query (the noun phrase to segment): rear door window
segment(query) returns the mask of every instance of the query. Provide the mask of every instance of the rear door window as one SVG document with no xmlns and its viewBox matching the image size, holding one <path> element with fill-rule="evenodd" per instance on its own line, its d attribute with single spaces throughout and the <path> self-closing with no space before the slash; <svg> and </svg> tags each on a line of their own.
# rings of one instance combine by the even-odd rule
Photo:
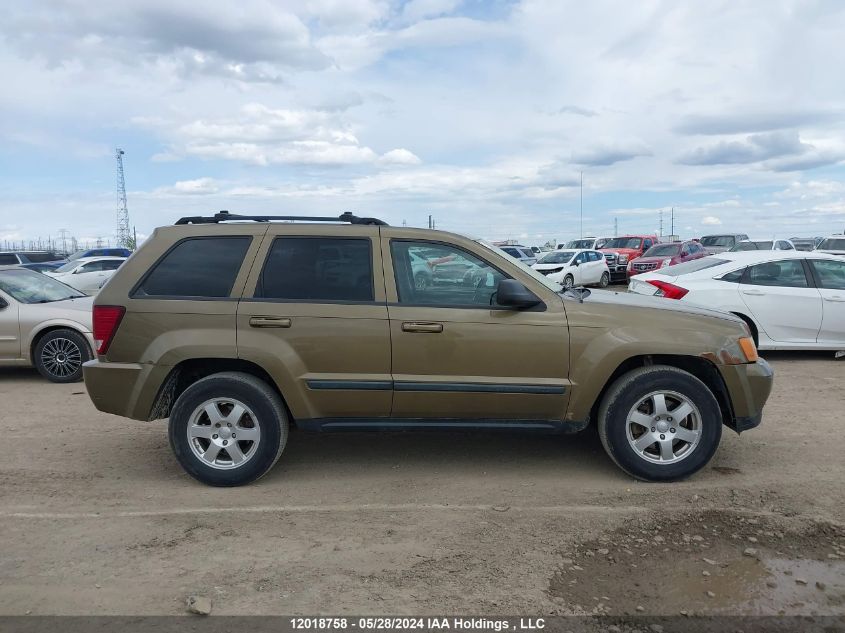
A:
<svg viewBox="0 0 845 633">
<path fill-rule="evenodd" d="M 276 237 L 272 245 L 258 281 L 255 296 L 259 298 L 303 301 L 341 301 L 374 302 L 374 290 L 371 240 L 367 238 L 295 237 Z"/>
<path fill-rule="evenodd" d="M 749 285 L 805 288 L 809 285 L 801 260 L 782 260 L 749 266 L 741 283 Z"/>
<path fill-rule="evenodd" d="M 17 256 L 13 254 L 4 253 L 0 253 L 0 265 L 17 265 L 18 261 Z"/>
<path fill-rule="evenodd" d="M 809 260 L 814 269 L 819 280 L 819 287 L 826 289 L 845 290 L 845 262 L 822 260 Z"/>
<path fill-rule="evenodd" d="M 134 297 L 158 297 L 181 298 L 190 297 L 213 298 L 224 298 L 230 296 L 235 281 L 252 238 L 247 236 L 224 236 L 188 238 L 178 243 L 158 261 L 138 286 L 133 294 Z"/>
</svg>

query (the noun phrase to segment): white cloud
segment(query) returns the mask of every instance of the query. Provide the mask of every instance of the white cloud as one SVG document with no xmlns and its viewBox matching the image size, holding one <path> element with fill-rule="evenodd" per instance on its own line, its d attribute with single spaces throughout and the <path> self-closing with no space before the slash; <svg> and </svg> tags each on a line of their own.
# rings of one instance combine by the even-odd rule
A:
<svg viewBox="0 0 845 633">
<path fill-rule="evenodd" d="M 217 193 L 220 190 L 218 184 L 213 178 L 206 177 L 190 180 L 178 181 L 169 187 L 163 187 L 156 190 L 157 194 L 184 195 L 205 195 Z"/>
<path fill-rule="evenodd" d="M 714 226 L 721 225 L 722 221 L 719 217 L 713 216 L 706 216 L 701 219 L 701 224 L 707 226 Z"/>
<path fill-rule="evenodd" d="M 403 148 L 399 148 L 386 152 L 383 156 L 379 158 L 379 163 L 385 165 L 417 165 L 421 163 L 420 159 L 410 151 Z"/>
</svg>

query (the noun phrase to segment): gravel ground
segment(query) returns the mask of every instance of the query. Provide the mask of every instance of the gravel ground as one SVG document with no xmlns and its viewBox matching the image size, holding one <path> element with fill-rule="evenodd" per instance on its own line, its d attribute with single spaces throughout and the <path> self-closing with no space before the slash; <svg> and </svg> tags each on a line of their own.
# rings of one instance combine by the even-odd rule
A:
<svg viewBox="0 0 845 633">
<path fill-rule="evenodd" d="M 612 465 L 592 430 L 571 438 L 478 434 L 395 434 L 293 435 L 279 465 L 255 485 L 237 489 L 211 489 L 185 476 L 170 454 L 164 424 L 135 422 L 95 412 L 81 384 L 52 386 L 28 370 L 0 370 L 0 413 L 7 439 L 0 464 L 0 614 L 185 614 L 188 595 L 212 599 L 214 614 L 428 614 L 432 613 L 541 614 L 597 613 L 606 614 L 845 614 L 845 460 L 842 456 L 845 362 L 834 361 L 831 354 L 766 354 L 776 371 L 775 389 L 760 428 L 739 436 L 726 431 L 712 465 L 688 482 L 665 485 L 637 483 Z"/>
</svg>

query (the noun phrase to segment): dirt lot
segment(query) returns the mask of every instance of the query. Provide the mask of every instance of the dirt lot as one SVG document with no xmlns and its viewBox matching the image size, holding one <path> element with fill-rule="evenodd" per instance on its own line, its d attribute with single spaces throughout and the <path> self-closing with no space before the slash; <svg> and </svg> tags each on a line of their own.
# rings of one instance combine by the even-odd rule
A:
<svg viewBox="0 0 845 633">
<path fill-rule="evenodd" d="M 330 612 L 350 614 L 510 613 L 543 614 L 562 613 L 649 614 L 758 613 L 845 614 L 845 461 L 842 450 L 845 420 L 845 362 L 832 361 L 832 354 L 768 354 L 776 373 L 775 389 L 761 427 L 740 437 L 727 431 L 711 466 L 690 481 L 668 485 L 642 484 L 613 467 L 592 431 L 573 438 L 462 434 L 293 435 L 283 458 L 270 474 L 251 487 L 221 490 L 202 486 L 184 475 L 170 454 L 164 423 L 138 423 L 95 412 L 81 385 L 50 385 L 28 370 L 0 370 L 0 416 L 6 438 L 0 468 L 0 614 L 181 614 L 189 594 L 211 597 L 215 614 L 280 614 Z"/>
</svg>

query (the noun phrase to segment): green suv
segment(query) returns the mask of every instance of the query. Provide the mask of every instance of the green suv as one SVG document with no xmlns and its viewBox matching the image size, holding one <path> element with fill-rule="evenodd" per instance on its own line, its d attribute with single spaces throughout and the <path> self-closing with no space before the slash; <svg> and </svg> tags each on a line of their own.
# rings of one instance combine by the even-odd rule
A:
<svg viewBox="0 0 845 633">
<path fill-rule="evenodd" d="M 313 431 L 486 429 L 573 433 L 595 424 L 609 456 L 630 475 L 652 481 L 678 480 L 700 470 L 717 450 L 723 424 L 738 432 L 757 426 L 772 385 L 772 370 L 758 355 L 744 323 L 732 315 L 636 295 L 608 291 L 568 290 L 516 261 L 494 246 L 446 232 L 389 226 L 378 220 L 345 214 L 337 218 L 239 216 L 221 212 L 213 216 L 182 218 L 175 226 L 159 228 L 105 285 L 94 302 L 93 325 L 97 359 L 84 364 L 86 387 L 97 409 L 137 420 L 168 418 L 170 443 L 178 461 L 189 474 L 208 485 L 243 485 L 265 474 L 281 456 L 291 428 Z"/>
</svg>

